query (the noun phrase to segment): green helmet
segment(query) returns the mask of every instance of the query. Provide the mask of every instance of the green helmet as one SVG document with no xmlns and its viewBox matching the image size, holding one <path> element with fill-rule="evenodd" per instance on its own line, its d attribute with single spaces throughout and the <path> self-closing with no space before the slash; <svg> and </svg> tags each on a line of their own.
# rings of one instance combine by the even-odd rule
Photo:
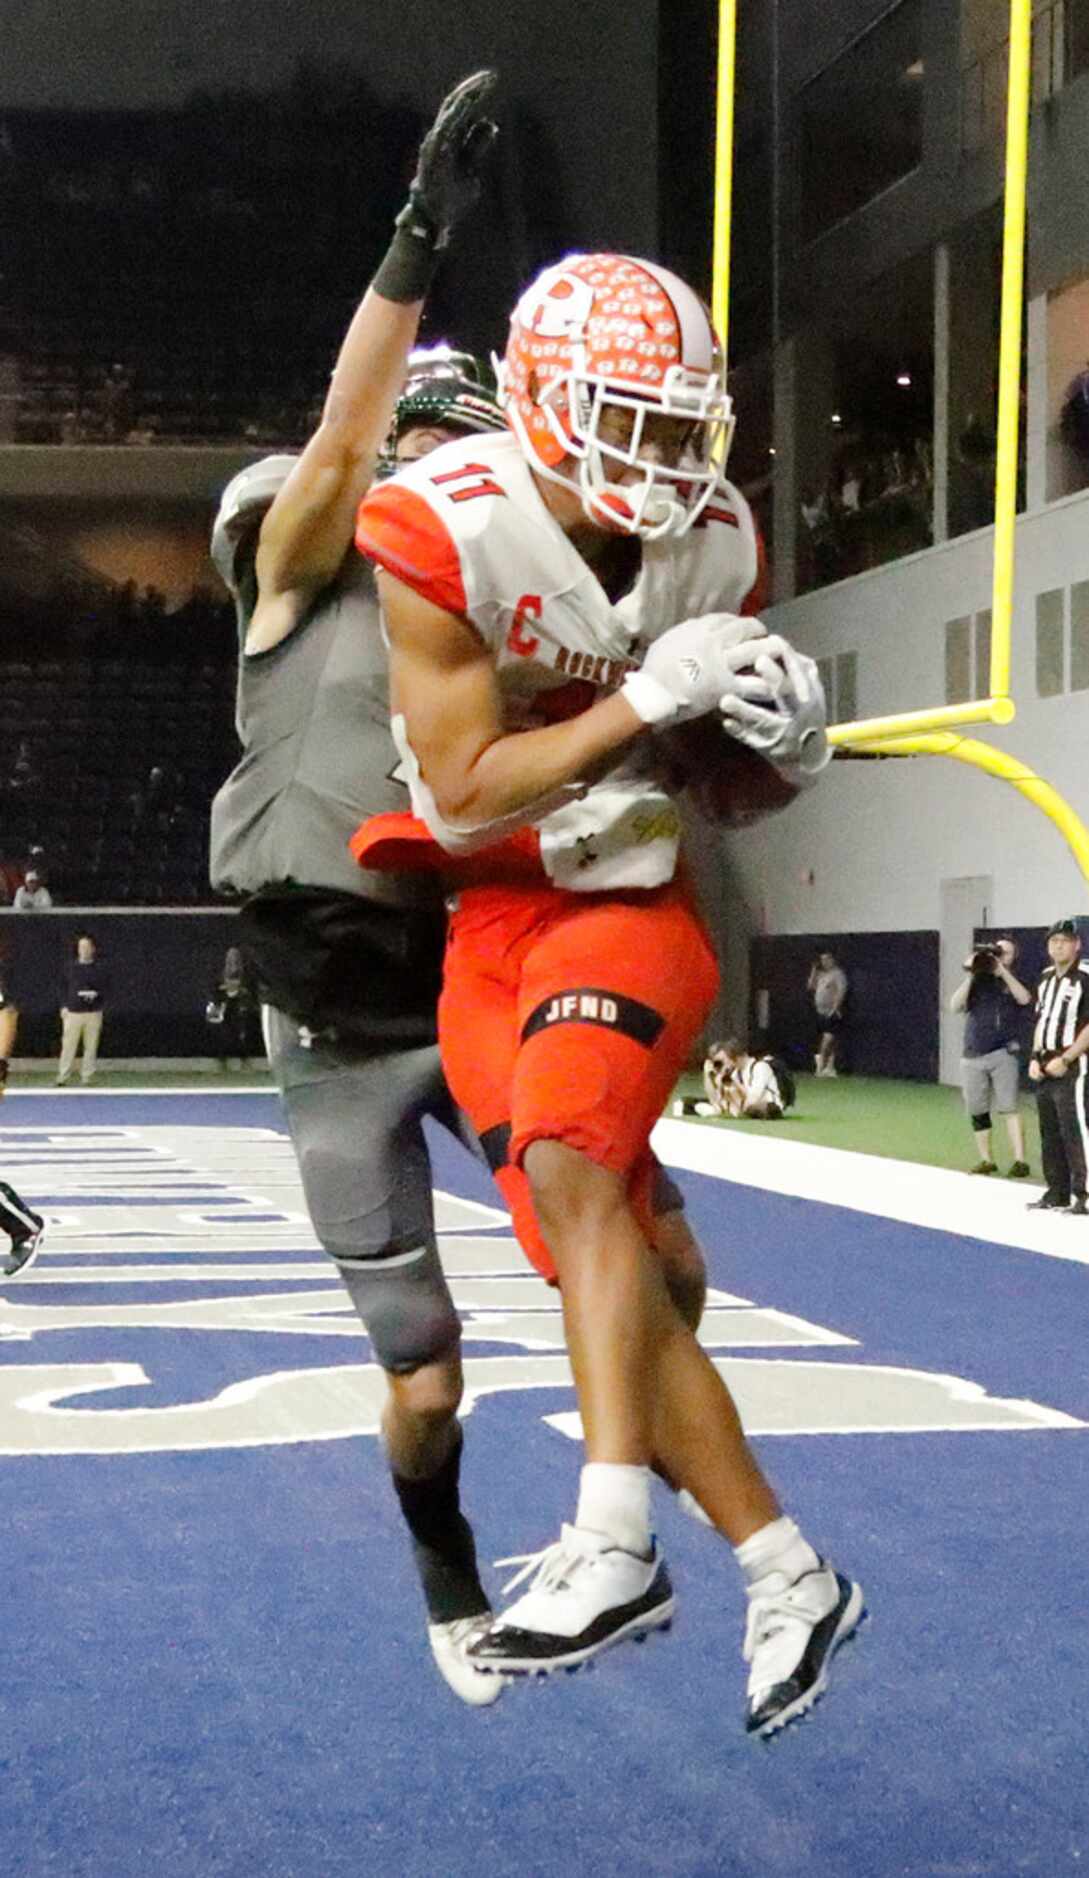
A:
<svg viewBox="0 0 1089 1878">
<path fill-rule="evenodd" d="M 395 455 L 397 440 L 410 428 L 417 426 L 439 426 L 459 432 L 504 432 L 508 426 L 496 398 L 494 384 L 486 366 L 471 354 L 440 345 L 414 350 L 409 358 L 406 378 L 382 454 L 381 468 L 389 475 L 396 466 Z"/>
</svg>

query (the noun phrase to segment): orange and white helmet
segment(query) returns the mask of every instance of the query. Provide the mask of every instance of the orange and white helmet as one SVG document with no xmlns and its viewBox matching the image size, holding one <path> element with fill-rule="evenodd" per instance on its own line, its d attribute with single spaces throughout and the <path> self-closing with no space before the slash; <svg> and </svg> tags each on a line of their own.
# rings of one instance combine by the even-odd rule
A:
<svg viewBox="0 0 1089 1878">
<path fill-rule="evenodd" d="M 610 254 L 574 255 L 546 269 L 521 296 L 513 315 L 505 359 L 497 365 L 500 403 L 535 473 L 576 490 L 591 521 L 650 539 L 686 533 L 702 512 L 721 477 L 733 431 L 732 403 L 726 391 L 724 359 L 706 309 L 694 291 L 670 271 L 651 262 Z M 648 432 L 647 419 L 654 412 L 678 421 L 679 446 L 665 452 Z"/>
</svg>

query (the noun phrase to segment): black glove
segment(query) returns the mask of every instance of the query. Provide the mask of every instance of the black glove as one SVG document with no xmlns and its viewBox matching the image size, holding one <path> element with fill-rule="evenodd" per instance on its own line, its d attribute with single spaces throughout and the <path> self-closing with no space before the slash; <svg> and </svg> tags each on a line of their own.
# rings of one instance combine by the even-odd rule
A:
<svg viewBox="0 0 1089 1878">
<path fill-rule="evenodd" d="M 453 227 L 477 201 L 481 188 L 482 170 L 499 130 L 495 122 L 481 113 L 493 96 L 498 81 L 496 72 L 487 68 L 463 80 L 445 99 L 421 145 L 407 205 L 396 222 L 417 236 L 426 235 L 438 249 L 447 245 Z"/>
<path fill-rule="evenodd" d="M 462 81 L 443 102 L 421 145 L 407 203 L 396 220 L 396 231 L 389 250 L 374 278 L 374 289 L 388 300 L 404 304 L 423 299 L 428 289 L 439 252 L 447 245 L 452 229 L 478 199 L 483 166 L 498 132 L 495 122 L 480 113 L 495 91 L 498 74 L 488 68 Z"/>
</svg>

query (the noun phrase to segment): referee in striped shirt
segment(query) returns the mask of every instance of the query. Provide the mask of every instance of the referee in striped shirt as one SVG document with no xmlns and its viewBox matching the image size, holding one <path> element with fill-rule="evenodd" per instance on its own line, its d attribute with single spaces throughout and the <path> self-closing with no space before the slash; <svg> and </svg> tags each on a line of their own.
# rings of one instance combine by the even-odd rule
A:
<svg viewBox="0 0 1089 1878">
<path fill-rule="evenodd" d="M 1055 921 L 1048 934 L 1047 945 L 1051 964 L 1044 972 L 1037 992 L 1036 1019 L 1028 1077 L 1036 1084 L 1045 1192 L 1032 1206 L 1035 1210 L 1064 1210 L 1079 1216 L 1089 1212 L 1086 1199 L 1089 1146 L 1089 964 L 1081 959 L 1081 940 L 1075 919 Z"/>
</svg>

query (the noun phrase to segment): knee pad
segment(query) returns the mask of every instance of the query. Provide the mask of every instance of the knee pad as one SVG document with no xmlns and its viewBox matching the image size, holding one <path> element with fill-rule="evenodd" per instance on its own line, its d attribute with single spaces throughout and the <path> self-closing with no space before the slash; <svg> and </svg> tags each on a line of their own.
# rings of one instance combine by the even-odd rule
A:
<svg viewBox="0 0 1089 1878">
<path fill-rule="evenodd" d="M 991 1116 L 988 1111 L 978 1115 L 972 1115 L 970 1118 L 971 1126 L 974 1132 L 983 1132 L 987 1130 L 991 1127 Z"/>
<path fill-rule="evenodd" d="M 373 1347 L 375 1357 L 381 1367 L 395 1374 L 407 1374 L 442 1357 L 458 1345 L 461 1333 L 460 1317 L 454 1307 L 434 1242 L 385 1257 L 358 1257 L 350 1263 L 337 1259 L 340 1274 Z"/>
</svg>

